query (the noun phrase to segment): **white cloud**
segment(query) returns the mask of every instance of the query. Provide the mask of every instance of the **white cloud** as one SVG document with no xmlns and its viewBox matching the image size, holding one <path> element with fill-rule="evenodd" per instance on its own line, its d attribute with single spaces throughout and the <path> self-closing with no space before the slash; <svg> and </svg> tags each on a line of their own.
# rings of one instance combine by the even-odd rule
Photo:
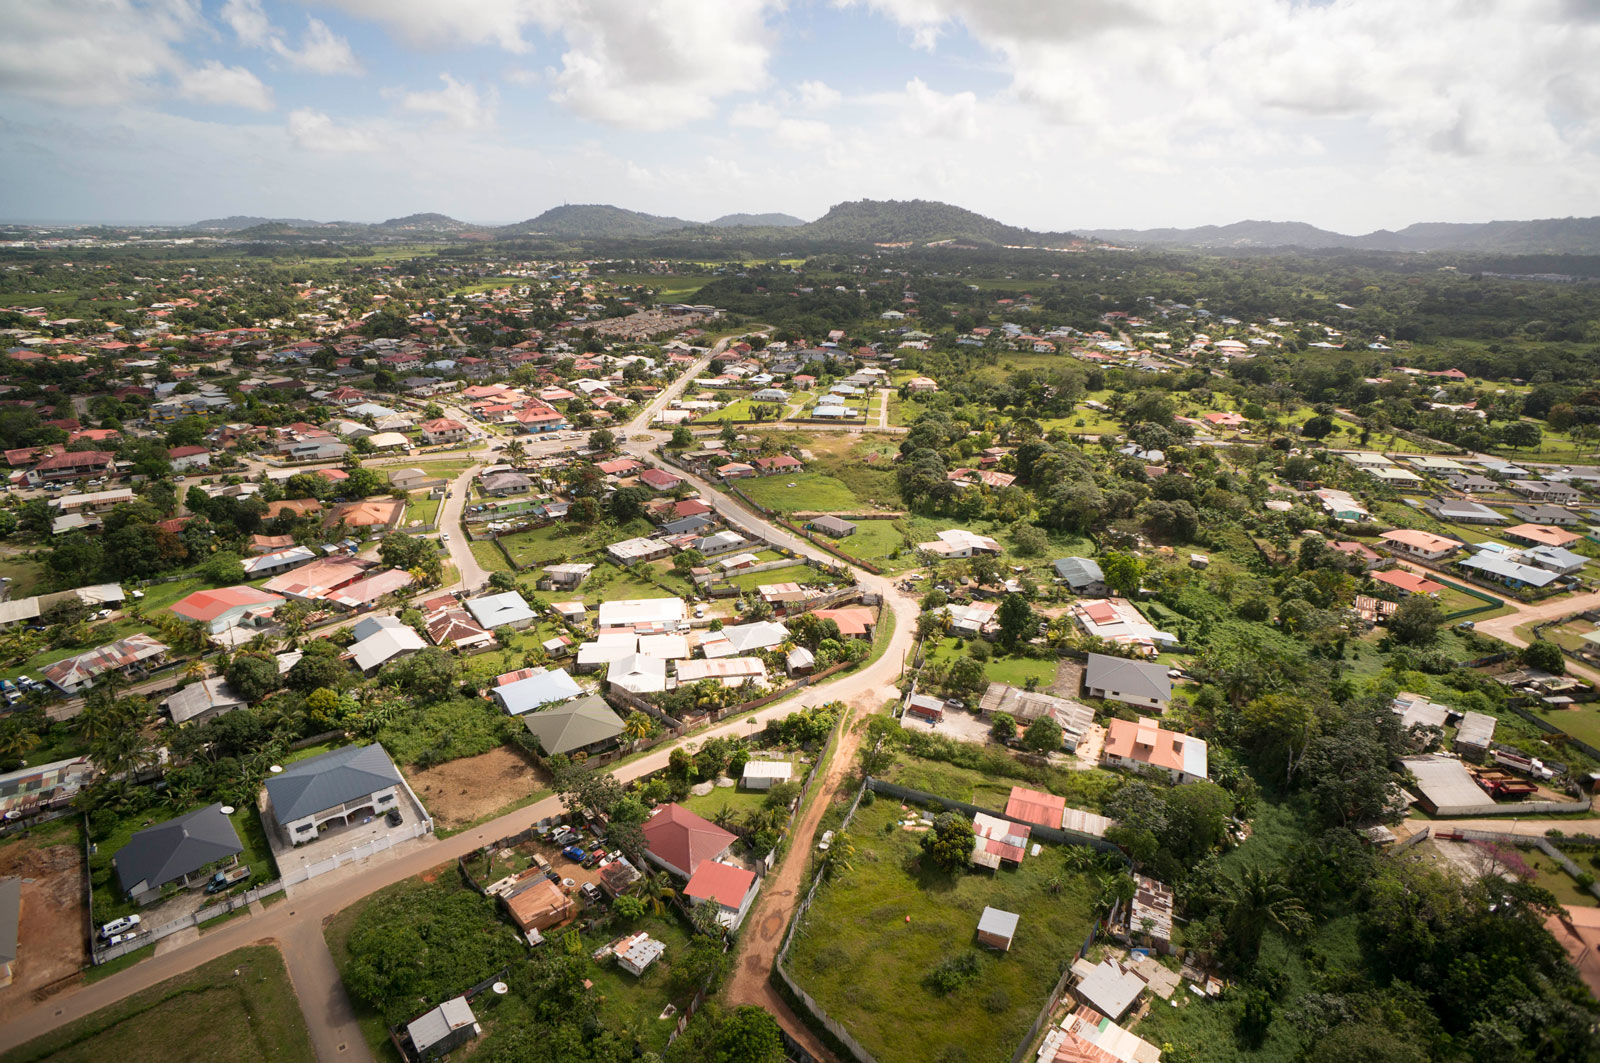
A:
<svg viewBox="0 0 1600 1063">
<path fill-rule="evenodd" d="M 326 114 L 311 108 L 300 108 L 288 116 L 287 130 L 294 145 L 309 151 L 342 153 L 378 151 L 383 145 L 373 129 L 337 122 Z"/>
<path fill-rule="evenodd" d="M 781 0 L 655 0 L 645 5 L 632 0 L 457 0 L 447 5 L 425 0 L 334 0 L 343 10 L 381 22 L 410 43 L 435 45 L 440 42 L 496 45 L 517 55 L 529 51 L 528 31 L 561 37 L 565 46 L 558 66 L 548 72 L 552 99 L 581 117 L 624 128 L 649 129 L 678 126 L 711 115 L 718 99 L 764 86 L 773 42 L 767 15 L 781 6 Z"/>
<path fill-rule="evenodd" d="M 828 141 L 832 134 L 830 126 L 821 120 L 792 118 L 784 115 L 775 107 L 766 103 L 750 102 L 737 107 L 729 114 L 728 121 L 731 126 L 771 131 L 774 138 L 785 147 L 799 149 L 813 148 Z"/>
<path fill-rule="evenodd" d="M 338 35 L 322 20 L 309 16 L 298 46 L 291 46 L 262 10 L 260 0 L 227 0 L 220 13 L 221 20 L 229 26 L 241 44 L 270 51 L 296 69 L 325 75 L 358 74 L 362 72 L 362 66 L 345 38 Z"/>
<path fill-rule="evenodd" d="M 178 76 L 178 89 L 181 96 L 205 103 L 270 111 L 274 105 L 271 91 L 250 71 L 242 67 L 230 67 L 212 59 L 199 68 L 181 72 Z"/>
<path fill-rule="evenodd" d="M 470 130 L 493 126 L 495 94 L 491 91 L 487 100 L 481 99 L 476 89 L 471 85 L 459 81 L 447 73 L 439 75 L 445 86 L 435 92 L 407 92 L 401 99 L 400 104 L 403 109 L 418 113 L 438 115 L 454 127 Z"/>
<path fill-rule="evenodd" d="M 182 67 L 173 47 L 201 25 L 193 4 L 180 0 L 137 6 L 127 0 L 61 0 L 57 2 L 0 2 L 0 91 L 71 106 L 115 104 L 152 93 L 160 79 Z"/>
<path fill-rule="evenodd" d="M 837 105 L 842 99 L 842 93 L 821 81 L 809 80 L 800 83 L 797 88 L 800 105 L 809 110 L 824 110 Z"/>
</svg>

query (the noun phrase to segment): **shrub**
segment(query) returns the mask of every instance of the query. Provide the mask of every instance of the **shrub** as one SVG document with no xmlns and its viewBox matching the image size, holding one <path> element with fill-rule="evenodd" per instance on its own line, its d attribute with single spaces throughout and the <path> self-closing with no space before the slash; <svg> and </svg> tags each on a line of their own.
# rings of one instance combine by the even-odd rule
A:
<svg viewBox="0 0 1600 1063">
<path fill-rule="evenodd" d="M 976 979 L 980 968 L 979 958 L 975 952 L 964 952 L 946 958 L 930 970 L 924 980 L 925 985 L 937 995 L 945 996 L 962 988 Z"/>
</svg>

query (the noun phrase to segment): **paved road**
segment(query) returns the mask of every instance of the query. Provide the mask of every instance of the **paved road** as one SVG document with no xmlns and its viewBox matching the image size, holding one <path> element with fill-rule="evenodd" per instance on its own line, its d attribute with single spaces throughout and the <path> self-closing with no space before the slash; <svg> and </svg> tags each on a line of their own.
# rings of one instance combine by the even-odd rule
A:
<svg viewBox="0 0 1600 1063">
<path fill-rule="evenodd" d="M 1528 605 L 1507 600 L 1518 611 L 1501 616 L 1477 622 L 1474 627 L 1478 633 L 1493 637 L 1517 647 L 1528 645 L 1526 638 L 1516 632 L 1515 628 L 1532 623 L 1556 619 L 1600 607 L 1600 591 Z M 1566 671 L 1600 686 L 1600 671 L 1567 658 Z"/>
</svg>

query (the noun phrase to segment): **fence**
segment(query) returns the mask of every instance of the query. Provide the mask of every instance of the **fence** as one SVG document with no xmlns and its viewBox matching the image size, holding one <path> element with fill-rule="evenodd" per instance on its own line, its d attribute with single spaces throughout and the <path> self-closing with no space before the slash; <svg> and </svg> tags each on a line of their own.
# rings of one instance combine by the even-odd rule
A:
<svg viewBox="0 0 1600 1063">
<path fill-rule="evenodd" d="M 1067 985 L 1073 974 L 1070 964 L 1062 972 L 1028 1031 L 1021 1039 L 1012 1057 L 1012 1063 L 1021 1063 L 1033 1053 L 1033 1043 L 1048 1025 L 1051 1016 L 1065 994 Z M 1097 939 L 1101 924 L 1097 921 L 1090 928 L 1077 954 L 1077 958 L 1084 958 Z M 1107 925 L 1116 925 L 1120 900 L 1112 908 L 1105 921 Z"/>
<path fill-rule="evenodd" d="M 1600 761 L 1600 750 L 1586 742 L 1582 741 L 1562 730 L 1556 725 L 1538 716 L 1519 705 L 1508 701 L 1506 707 L 1517 716 L 1531 723 L 1546 733 L 1560 735 L 1572 746 L 1582 751 L 1595 760 Z"/>
<path fill-rule="evenodd" d="M 401 843 L 431 832 L 432 820 L 414 821 L 406 831 L 386 834 L 367 843 L 333 855 L 315 863 L 305 865 L 283 873 L 281 881 L 285 885 L 295 885 L 343 866 L 387 850 Z"/>
<path fill-rule="evenodd" d="M 151 945 L 167 936 L 204 923 L 250 905 L 263 897 L 283 891 L 287 883 L 281 878 L 197 910 L 160 926 L 149 928 L 132 939 L 113 946 L 100 947 L 93 931 L 92 912 L 90 916 L 91 964 L 99 965 Z"/>
<path fill-rule="evenodd" d="M 1431 837 L 1443 840 L 1482 842 L 1525 848 L 1536 848 L 1549 857 L 1578 883 L 1585 873 L 1547 838 L 1477 830 L 1459 829 L 1430 825 L 1406 841 L 1414 845 L 1418 839 Z M 1579 886 L 1600 900 L 1600 882 L 1592 882 L 1586 886 Z M 1579 836 L 1583 845 L 1600 843 L 1600 839 L 1589 836 Z"/>
<path fill-rule="evenodd" d="M 800 1005 L 799 1011 L 815 1025 L 819 1025 L 837 1044 L 845 1049 L 860 1063 L 876 1063 L 875 1059 L 854 1039 L 842 1025 L 829 1017 L 824 1009 L 792 979 L 785 968 L 789 951 L 798 928 L 802 925 L 823 878 L 823 869 L 819 868 L 806 894 L 791 920 L 773 968 L 773 973 L 780 981 L 780 989 L 788 993 L 791 999 Z M 847 830 L 868 787 L 864 780 L 838 828 L 840 832 Z"/>
</svg>

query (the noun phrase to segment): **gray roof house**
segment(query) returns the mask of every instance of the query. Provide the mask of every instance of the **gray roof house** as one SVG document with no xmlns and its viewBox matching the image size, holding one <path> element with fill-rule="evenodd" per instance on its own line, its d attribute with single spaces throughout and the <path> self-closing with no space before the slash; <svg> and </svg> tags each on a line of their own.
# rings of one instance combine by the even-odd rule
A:
<svg viewBox="0 0 1600 1063">
<path fill-rule="evenodd" d="M 1104 594 L 1106 590 L 1103 573 L 1098 563 L 1091 559 L 1075 556 L 1055 560 L 1053 564 L 1058 575 L 1074 593 L 1093 595 Z"/>
<path fill-rule="evenodd" d="M 159 898 L 162 887 L 173 882 L 186 886 L 199 884 L 213 865 L 224 861 L 232 863 L 243 848 L 231 820 L 224 814 L 220 803 L 214 803 L 197 810 L 137 832 L 112 858 L 119 885 L 127 897 L 142 904 Z"/>
<path fill-rule="evenodd" d="M 810 528 L 832 538 L 842 538 L 850 535 L 858 531 L 858 526 L 854 523 L 832 515 L 826 515 L 811 519 L 807 524 Z"/>
<path fill-rule="evenodd" d="M 481 1027 L 465 997 L 454 997 L 409 1023 L 406 1028 L 406 1035 L 419 1063 L 437 1059 L 481 1034 Z"/>
<path fill-rule="evenodd" d="M 523 716 L 525 725 L 547 755 L 570 754 L 578 751 L 593 753 L 611 745 L 623 732 L 624 724 L 605 701 L 597 695 L 590 695 L 543 711 L 529 713 Z"/>
<path fill-rule="evenodd" d="M 1518 521 L 1560 526 L 1573 526 L 1581 523 L 1580 515 L 1564 507 L 1542 504 L 1516 505 L 1512 507 L 1512 514 Z"/>
<path fill-rule="evenodd" d="M 1171 682 L 1166 665 L 1090 653 L 1084 672 L 1084 686 L 1090 696 L 1119 701 L 1140 708 L 1152 708 L 1164 712 L 1171 699 Z"/>
<path fill-rule="evenodd" d="M 172 694 L 162 703 L 173 723 L 180 724 L 210 717 L 247 705 L 248 701 L 234 692 L 225 678 L 218 676 L 190 685 Z"/>
<path fill-rule="evenodd" d="M 397 768 L 379 743 L 364 746 L 348 746 L 288 765 L 283 772 L 269 777 L 265 785 L 274 821 L 294 844 L 314 840 L 319 829 L 359 822 L 361 817 L 378 814 L 396 807 L 398 788 L 403 784 Z"/>
<path fill-rule="evenodd" d="M 515 716 L 530 712 L 545 705 L 570 700 L 584 692 L 564 669 L 554 669 L 532 675 L 494 688 L 492 694 L 496 702 L 509 714 Z"/>
<path fill-rule="evenodd" d="M 13 965 L 18 957 L 22 881 L 18 876 L 0 878 L 0 989 L 9 986 L 13 979 Z"/>
<path fill-rule="evenodd" d="M 1503 523 L 1506 519 L 1502 514 L 1483 504 L 1466 499 L 1432 499 L 1423 503 L 1423 508 L 1440 520 L 1464 523 Z"/>
</svg>

